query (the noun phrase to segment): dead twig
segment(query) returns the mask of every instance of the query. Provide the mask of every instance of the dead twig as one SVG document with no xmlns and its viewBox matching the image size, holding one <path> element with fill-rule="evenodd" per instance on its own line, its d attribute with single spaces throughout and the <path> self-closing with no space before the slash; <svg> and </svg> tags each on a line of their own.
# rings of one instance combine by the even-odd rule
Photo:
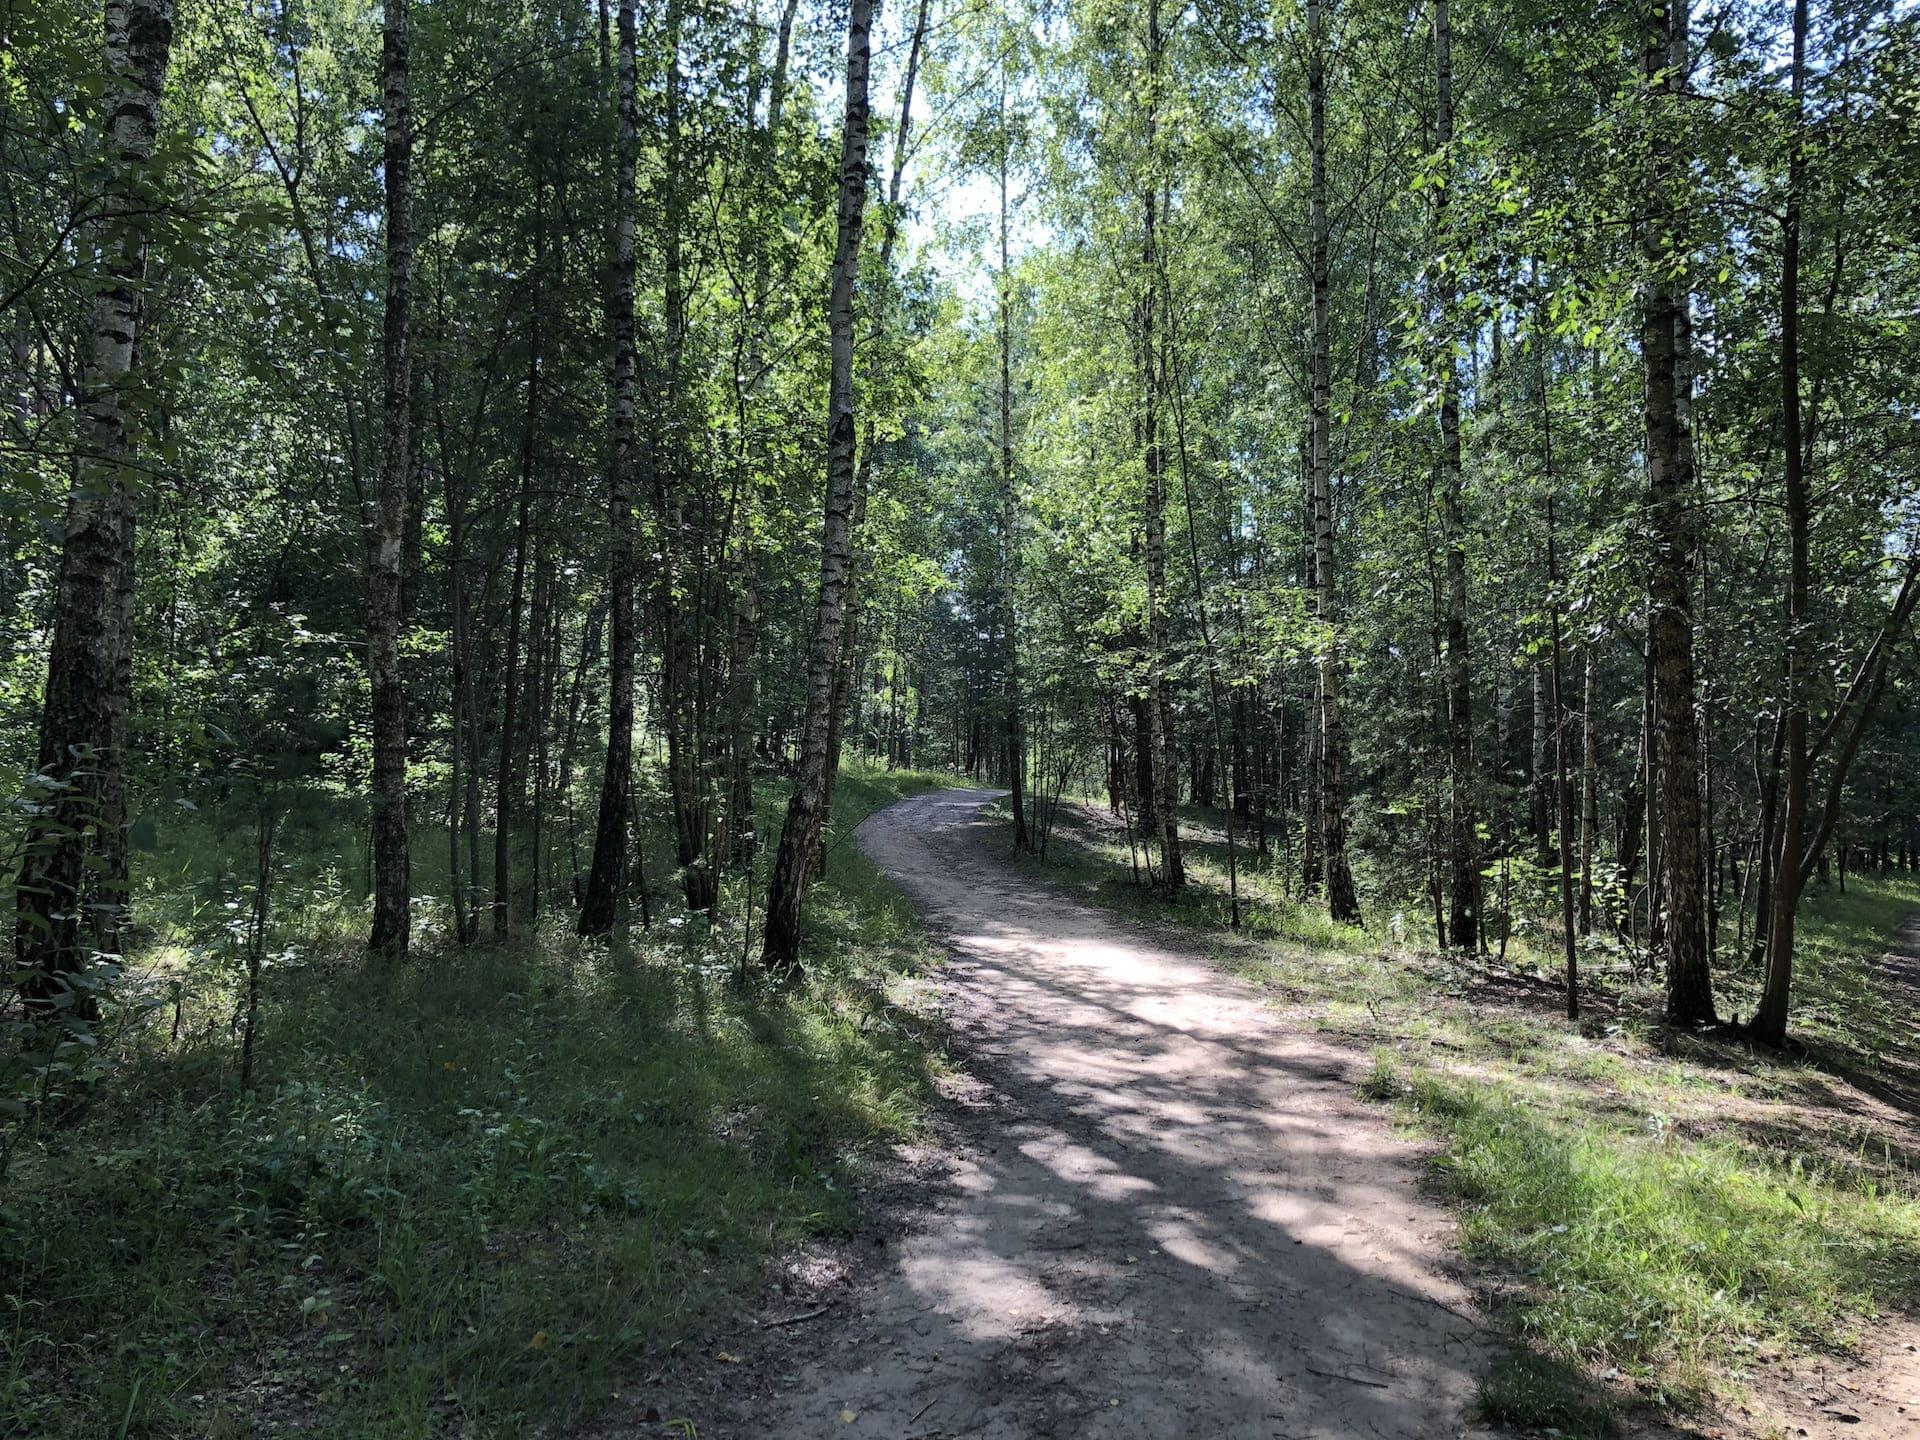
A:
<svg viewBox="0 0 1920 1440">
<path fill-rule="evenodd" d="M 1338 1372 L 1332 1372 L 1306 1366 L 1308 1373 L 1325 1378 L 1333 1378 L 1364 1387 L 1385 1390 L 1390 1388 L 1387 1384 Z"/>
<path fill-rule="evenodd" d="M 761 1321 L 762 1328 L 777 1328 L 795 1325 L 815 1319 L 827 1314 L 831 1308 L 830 1304 L 821 1306 L 811 1311 L 794 1316 Z"/>
</svg>

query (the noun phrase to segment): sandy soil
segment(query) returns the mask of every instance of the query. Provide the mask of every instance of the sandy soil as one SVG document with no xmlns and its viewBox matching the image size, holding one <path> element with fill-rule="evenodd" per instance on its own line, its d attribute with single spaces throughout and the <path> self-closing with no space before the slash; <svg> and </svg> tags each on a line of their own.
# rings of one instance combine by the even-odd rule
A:
<svg viewBox="0 0 1920 1440">
<path fill-rule="evenodd" d="M 865 1254 L 857 1244 L 843 1271 L 794 1286 L 787 1309 L 691 1388 L 645 1400 L 659 1418 L 693 1420 L 702 1439 L 844 1437 L 1086 1438 L 1444 1437 L 1476 1433 L 1464 1415 L 1489 1352 L 1466 1288 L 1445 1270 L 1451 1219 L 1418 1185 L 1418 1151 L 1353 1096 L 1359 1058 L 1317 1037 L 1287 1029 L 1243 986 L 1013 872 L 985 839 L 978 811 L 997 791 L 917 796 L 870 819 L 858 837 L 864 851 L 898 881 L 952 948 L 940 999 L 964 1072 L 931 1182 L 918 1185 Z"/>
</svg>

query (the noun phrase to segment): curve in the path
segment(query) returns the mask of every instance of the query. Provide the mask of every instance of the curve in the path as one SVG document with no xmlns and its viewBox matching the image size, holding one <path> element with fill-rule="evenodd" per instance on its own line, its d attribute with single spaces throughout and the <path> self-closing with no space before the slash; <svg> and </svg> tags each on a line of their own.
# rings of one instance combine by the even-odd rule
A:
<svg viewBox="0 0 1920 1440">
<path fill-rule="evenodd" d="M 1317 1037 L 1286 1028 L 1244 985 L 1053 892 L 1002 860 L 1003 831 L 979 814 L 998 791 L 942 791 L 906 800 L 868 819 L 857 840 L 921 907 L 952 952 L 940 992 L 969 1076 L 948 1184 L 802 1348 L 773 1362 L 747 1434 L 784 1437 L 978 1437 L 982 1440 L 1453 1436 L 1471 1432 L 1466 1415 L 1487 1350 L 1465 1289 L 1442 1270 L 1451 1220 L 1419 1190 L 1417 1154 L 1354 1096 L 1355 1056 Z"/>
</svg>

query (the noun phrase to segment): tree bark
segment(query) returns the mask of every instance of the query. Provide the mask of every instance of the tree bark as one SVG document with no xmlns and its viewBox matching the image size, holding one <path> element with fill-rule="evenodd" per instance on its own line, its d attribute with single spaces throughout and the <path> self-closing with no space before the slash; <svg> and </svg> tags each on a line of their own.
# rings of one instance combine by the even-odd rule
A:
<svg viewBox="0 0 1920 1440">
<path fill-rule="evenodd" d="M 1776 1046 L 1784 1043 L 1790 1004 L 1797 907 L 1802 887 L 1799 882 L 1810 790 L 1808 687 L 1810 659 L 1804 633 L 1810 612 L 1810 503 L 1804 470 L 1799 365 L 1799 287 L 1801 214 L 1804 177 L 1803 121 L 1805 48 L 1809 17 L 1808 0 L 1795 0 L 1791 81 L 1793 132 L 1789 140 L 1788 182 L 1782 225 L 1780 376 L 1783 474 L 1790 557 L 1786 607 L 1785 771 L 1767 928 L 1765 980 L 1761 1002 L 1751 1026 L 1757 1038 Z"/>
<path fill-rule="evenodd" d="M 1811 506 L 1806 476 L 1810 461 L 1799 386 L 1799 280 L 1801 215 L 1805 186 L 1805 85 L 1809 0 L 1796 0 L 1793 15 L 1792 99 L 1794 116 L 1789 153 L 1788 195 L 1783 217 L 1781 396 L 1790 557 L 1785 793 L 1774 865 L 1772 918 L 1767 939 L 1767 972 L 1761 1003 L 1751 1026 L 1757 1038 L 1776 1046 L 1784 1042 L 1790 1002 L 1797 902 L 1816 870 L 1825 873 L 1825 850 L 1844 806 L 1847 774 L 1885 688 L 1891 652 L 1920 604 L 1920 547 L 1909 548 L 1901 581 L 1885 620 L 1816 739 L 1809 745 L 1806 682 L 1817 664 L 1805 640 L 1811 616 L 1809 545 Z M 1813 820 L 1810 793 L 1812 767 L 1836 740 L 1818 820 Z M 1847 846 L 1841 846 L 1843 888 Z"/>
<path fill-rule="evenodd" d="M 530 624 L 534 647 L 529 659 L 532 721 L 525 748 L 523 774 L 531 774 L 531 800 L 526 913 L 529 922 L 537 922 L 543 905 L 548 878 L 546 822 L 550 765 L 551 715 L 556 690 L 561 636 L 555 590 L 557 579 L 555 563 L 545 552 L 545 532 L 537 529 L 534 536 L 535 582 Z"/>
<path fill-rule="evenodd" d="M 1135 818 L 1144 833 L 1158 834 L 1155 772 L 1157 768 L 1152 751 L 1152 729 L 1145 695 L 1134 694 L 1129 697 L 1129 708 L 1133 732 L 1132 758 L 1133 784 L 1135 791 Z"/>
<path fill-rule="evenodd" d="M 846 98 L 838 182 L 837 235 L 828 313 L 831 358 L 827 447 L 827 478 L 821 541 L 821 568 L 807 662 L 806 697 L 796 781 L 787 809 L 769 889 L 762 960 L 770 969 L 798 973 L 801 914 L 809 865 L 818 843 L 823 791 L 829 759 L 828 730 L 834 695 L 851 547 L 850 524 L 855 485 L 854 298 L 865 209 L 869 111 L 868 81 L 874 0 L 851 0 L 846 57 Z"/>
<path fill-rule="evenodd" d="M 464 497 L 456 493 L 454 467 L 446 463 L 444 442 L 441 447 L 449 541 L 447 577 L 451 634 L 450 639 L 451 687 L 449 726 L 448 854 L 449 880 L 457 945 L 471 945 L 477 934 L 477 918 L 472 913 L 474 890 L 461 876 L 461 805 L 466 769 L 478 760 L 465 754 L 465 741 L 471 708 L 469 639 L 467 633 L 464 565 L 465 529 Z"/>
<path fill-rule="evenodd" d="M 109 833 L 124 785 L 123 725 L 115 720 L 124 657 L 130 658 L 131 557 L 135 523 L 132 470 L 141 412 L 126 382 L 138 361 L 145 316 L 148 234 L 145 174 L 154 152 L 173 29 L 173 0 L 108 0 L 104 10 L 103 47 L 106 181 L 95 232 L 104 274 L 92 302 L 87 350 L 79 386 L 79 436 L 54 596 L 36 772 L 40 795 L 22 840 L 23 857 L 16 884 L 16 951 L 25 999 L 45 1014 L 64 1008 L 77 1019 L 91 1018 L 97 1007 L 82 977 L 90 966 L 87 948 L 113 954 L 124 925 L 127 890 L 98 882 L 98 872 L 124 839 Z"/>
<path fill-rule="evenodd" d="M 1593 922 L 1593 867 L 1597 838 L 1597 748 L 1595 702 L 1595 654 L 1590 644 L 1585 655 L 1582 706 L 1582 756 L 1580 836 L 1579 934 L 1583 937 L 1591 935 Z"/>
<path fill-rule="evenodd" d="M 682 112 L 684 81 L 679 60 L 683 37 L 683 4 L 670 0 L 667 6 L 667 82 L 665 98 L 665 212 L 661 225 L 664 254 L 663 325 L 666 361 L 665 463 L 656 468 L 663 561 L 656 597 L 662 660 L 660 708 L 668 747 L 667 773 L 677 868 L 688 910 L 711 911 L 718 895 L 709 857 L 712 797 L 707 768 L 703 697 L 706 660 L 702 603 L 706 548 L 699 524 L 687 514 L 692 465 L 684 355 L 688 308 L 681 230 L 686 209 Z"/>
<path fill-rule="evenodd" d="M 867 415 L 856 450 L 857 461 L 844 602 L 845 618 L 841 647 L 841 658 L 829 720 L 828 753 L 816 828 L 816 852 L 808 864 L 808 883 L 817 876 L 823 857 L 819 848 L 829 827 L 842 754 L 843 731 L 852 681 L 863 612 L 859 539 L 864 529 L 876 437 L 872 415 Z M 891 280 L 891 257 L 898 230 L 897 222 L 912 123 L 912 102 L 931 13 L 929 0 L 920 0 L 902 84 L 900 114 L 895 130 L 886 209 L 882 222 L 878 261 L 882 288 Z"/>
<path fill-rule="evenodd" d="M 405 807 L 407 778 L 405 697 L 398 656 L 406 506 L 410 463 L 412 227 L 411 162 L 412 140 L 409 0 L 385 0 L 382 64 L 386 230 L 386 286 L 384 330 L 383 458 L 376 487 L 368 557 L 368 660 L 371 685 L 373 912 L 369 949 L 388 958 L 404 958 L 410 939 L 410 875 Z"/>
<path fill-rule="evenodd" d="M 1649 95 L 1649 119 L 1654 127 L 1649 193 L 1655 205 L 1644 236 L 1647 271 L 1641 328 L 1645 383 L 1644 414 L 1649 485 L 1649 661 L 1652 673 L 1660 813 L 1659 870 L 1667 965 L 1668 1023 L 1688 1028 L 1714 1022 L 1715 1016 L 1706 944 L 1701 843 L 1702 823 L 1692 604 L 1695 524 L 1690 426 L 1692 376 L 1682 340 L 1688 296 L 1683 253 L 1671 233 L 1676 224 L 1675 165 L 1667 133 L 1675 119 L 1672 104 L 1658 105 Z M 1670 99 L 1681 92 L 1687 53 L 1687 0 L 1667 0 L 1656 17 L 1646 55 L 1648 80 Z"/>
<path fill-rule="evenodd" d="M 1470 656 L 1468 652 L 1467 597 L 1459 379 L 1452 314 L 1457 298 L 1450 257 L 1441 255 L 1438 302 L 1444 349 L 1440 377 L 1440 491 L 1444 562 L 1444 617 L 1447 741 L 1450 772 L 1450 904 L 1448 933 L 1451 946 L 1472 952 L 1480 936 L 1478 843 L 1474 800 Z M 1444 247 L 1450 241 L 1450 149 L 1455 138 L 1450 23 L 1447 0 L 1433 0 L 1433 38 L 1437 91 L 1437 141 L 1443 156 L 1440 182 L 1434 192 L 1436 240 Z"/>
<path fill-rule="evenodd" d="M 999 269 L 997 275 L 997 329 L 999 368 L 1000 562 L 1000 600 L 1003 619 L 1003 706 L 1014 850 L 1029 853 L 1034 847 L 1025 812 L 1025 759 L 1018 668 L 1017 577 L 1018 570 L 1017 503 L 1014 474 L 1011 383 L 1011 282 L 1009 262 L 1008 178 L 1011 138 L 1006 126 L 1006 90 L 1003 57 L 1000 93 L 1000 148 L 998 172 L 999 224 Z"/>
<path fill-rule="evenodd" d="M 758 841 L 753 785 L 760 575 L 751 516 L 751 489 L 741 486 L 741 511 L 731 524 L 736 540 L 733 570 L 733 603 L 729 618 L 728 659 L 727 797 L 725 811 L 725 852 L 728 865 L 750 870 Z M 775 60 L 768 91 L 766 121 L 760 133 L 759 173 L 755 181 L 762 208 L 771 204 L 789 74 L 792 30 L 799 0 L 784 0 L 777 34 Z M 769 284 L 771 242 L 763 232 L 756 249 L 745 371 L 749 379 L 742 397 L 742 424 L 745 428 L 745 405 L 760 388 L 773 298 Z"/>
<path fill-rule="evenodd" d="M 1564 691 L 1563 634 L 1563 604 L 1560 587 L 1553 451 L 1549 350 L 1539 356 L 1539 389 L 1544 477 L 1547 489 L 1545 509 L 1547 578 L 1549 591 L 1551 700 L 1554 753 L 1553 785 L 1557 831 L 1558 890 L 1561 910 L 1566 1014 L 1571 1021 L 1579 1017 L 1578 958 L 1573 882 L 1572 811 L 1569 777 L 1569 751 L 1566 730 L 1568 714 Z M 1541 336 L 1552 334 L 1543 323 Z"/>
<path fill-rule="evenodd" d="M 1357 923 L 1361 917 L 1347 857 L 1343 785 L 1344 741 L 1339 707 L 1340 651 L 1334 572 L 1334 524 L 1331 477 L 1330 303 L 1329 291 L 1330 251 L 1326 164 L 1326 93 L 1323 0 L 1310 0 L 1307 6 L 1310 131 L 1309 270 L 1311 301 L 1309 466 L 1312 508 L 1312 545 L 1316 614 L 1324 629 L 1318 661 L 1318 798 L 1321 867 L 1330 915 L 1340 923 Z"/>
<path fill-rule="evenodd" d="M 613 262 L 608 306 L 612 356 L 611 411 L 612 455 L 609 479 L 609 696 L 608 735 L 597 814 L 594 852 L 577 927 L 582 936 L 611 936 L 622 912 L 627 879 L 628 819 L 631 810 L 635 640 L 633 520 L 636 434 L 635 271 L 636 168 L 638 149 L 636 23 L 636 0 L 620 0 L 618 11 L 617 147 Z"/>
<path fill-rule="evenodd" d="M 1160 205 L 1159 90 L 1163 41 L 1158 0 L 1148 0 L 1145 116 L 1146 182 L 1142 187 L 1143 209 L 1142 271 L 1143 287 L 1140 303 L 1140 348 L 1143 382 L 1141 433 L 1145 474 L 1144 550 L 1147 606 L 1148 683 L 1146 700 L 1151 742 L 1154 790 L 1153 808 L 1161 852 L 1160 882 L 1169 891 L 1179 891 L 1186 881 L 1178 825 L 1178 764 L 1170 720 L 1166 672 L 1170 649 L 1166 602 L 1165 553 L 1165 453 L 1159 434 L 1159 404 L 1163 388 L 1156 300 L 1157 272 L 1157 216 Z"/>
<path fill-rule="evenodd" d="M 1182 483 L 1189 565 L 1207 672 L 1209 708 L 1214 748 L 1208 766 L 1217 758 L 1224 795 L 1223 820 L 1228 865 L 1230 929 L 1239 930 L 1241 924 L 1236 825 L 1243 797 L 1236 765 L 1230 759 L 1222 711 L 1220 667 L 1198 552 L 1197 526 L 1192 487 L 1192 464 L 1188 445 L 1185 385 L 1179 366 L 1178 328 L 1171 287 L 1163 270 L 1165 293 L 1176 444 Z M 1211 804 L 1211 783 L 1203 795 L 1196 795 L 1196 804 Z"/>
<path fill-rule="evenodd" d="M 1552 678 L 1537 663 L 1529 666 L 1532 722 L 1528 777 L 1529 828 L 1536 855 L 1543 866 L 1552 864 L 1551 815 L 1553 805 L 1550 754 L 1552 741 L 1549 696 Z"/>
</svg>

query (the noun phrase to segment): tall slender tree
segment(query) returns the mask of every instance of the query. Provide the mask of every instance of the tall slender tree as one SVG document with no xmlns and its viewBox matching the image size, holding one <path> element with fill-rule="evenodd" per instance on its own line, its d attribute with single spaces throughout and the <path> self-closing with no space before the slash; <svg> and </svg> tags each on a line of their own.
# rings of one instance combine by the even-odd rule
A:
<svg viewBox="0 0 1920 1440">
<path fill-rule="evenodd" d="M 1342 923 L 1358 923 L 1360 914 L 1347 854 L 1343 766 L 1345 748 L 1340 708 L 1341 652 L 1334 568 L 1335 546 L 1332 488 L 1332 442 L 1330 254 L 1326 132 L 1327 90 L 1323 0 L 1307 0 L 1307 51 L 1310 159 L 1308 276 L 1310 295 L 1308 480 L 1310 501 L 1312 581 L 1316 615 L 1323 628 L 1317 661 L 1316 733 L 1318 838 L 1321 873 L 1330 915 Z"/>
<path fill-rule="evenodd" d="M 739 868 L 751 867 L 758 840 L 752 781 L 760 617 L 761 560 L 747 469 L 764 459 L 764 447 L 743 433 L 741 462 L 729 528 L 733 601 L 728 620 L 728 666 L 727 769 L 723 846 L 727 862 Z M 771 323 L 781 297 L 770 281 L 774 226 L 762 223 L 755 231 L 744 351 L 744 382 L 738 386 L 742 412 L 764 388 L 767 369 L 764 358 Z M 763 211 L 775 195 L 781 129 L 788 87 L 792 34 L 799 0 L 785 0 L 780 12 L 772 72 L 768 82 L 765 118 L 758 132 L 754 188 Z"/>
<path fill-rule="evenodd" d="M 369 949 L 389 957 L 405 956 L 410 938 L 410 869 L 406 816 L 407 765 L 405 696 L 399 661 L 403 551 L 410 472 L 413 253 L 411 164 L 413 137 L 410 71 L 411 39 L 409 0 L 385 0 L 382 49 L 383 169 L 385 191 L 386 287 L 383 333 L 383 413 L 382 458 L 369 530 L 367 626 L 372 720 L 372 833 L 374 904 Z"/>
<path fill-rule="evenodd" d="M 1145 480 L 1145 503 L 1143 529 L 1147 615 L 1147 709 L 1152 757 L 1153 815 L 1161 849 L 1160 883 L 1169 890 L 1180 890 L 1186 883 L 1178 816 L 1178 769 L 1170 713 L 1167 674 L 1170 656 L 1166 574 L 1166 455 L 1160 427 L 1160 408 L 1164 393 L 1158 307 L 1158 219 L 1163 193 L 1160 116 L 1165 44 L 1159 0 L 1147 0 L 1146 29 L 1144 178 L 1140 188 L 1143 213 L 1138 345 L 1142 377 L 1141 432 Z"/>
<path fill-rule="evenodd" d="M 620 0 L 617 21 L 617 113 L 613 252 L 607 309 L 612 351 L 608 566 L 610 605 L 608 669 L 608 733 L 597 814 L 594 851 L 577 927 L 582 936 L 611 936 L 623 909 L 628 867 L 628 830 L 632 799 L 632 736 L 634 721 L 635 626 L 633 533 L 636 448 L 635 242 L 636 174 L 638 151 L 636 0 Z"/>
<path fill-rule="evenodd" d="M 521 656 L 522 622 L 531 533 L 532 505 L 542 421 L 542 345 L 545 293 L 545 189 L 535 157 L 534 252 L 528 313 L 525 389 L 513 538 L 513 561 L 506 616 L 506 638 L 502 669 L 503 698 L 496 760 L 494 870 L 491 916 L 493 938 L 503 941 L 510 933 L 512 898 L 512 834 L 523 772 L 516 770 L 523 695 Z M 536 130 L 532 144 L 542 143 Z"/>
<path fill-rule="evenodd" d="M 1437 95 L 1436 124 L 1439 170 L 1433 190 L 1434 232 L 1439 248 L 1433 263 L 1439 277 L 1434 302 L 1440 327 L 1439 492 L 1444 554 L 1445 684 L 1450 796 L 1448 941 L 1454 948 L 1472 951 L 1480 937 L 1478 839 L 1474 799 L 1473 716 L 1467 622 L 1468 598 L 1462 460 L 1459 365 L 1454 314 L 1457 301 L 1451 207 L 1455 120 L 1451 29 L 1448 0 L 1433 0 L 1432 33 Z"/>
<path fill-rule="evenodd" d="M 1026 763 L 1019 682 L 1017 593 L 1018 571 L 1018 515 L 1012 420 L 1012 280 L 1009 255 L 1009 173 L 1012 140 L 1006 108 L 1006 56 L 1002 54 L 998 114 L 998 228 L 999 260 L 996 275 L 996 320 L 998 355 L 998 450 L 1000 489 L 1000 607 L 1002 612 L 1004 733 L 1015 851 L 1030 851 L 1034 848 L 1027 820 L 1024 788 Z"/>
<path fill-rule="evenodd" d="M 22 863 L 16 882 L 15 946 L 25 997 L 46 1009 L 65 1008 L 85 1018 L 95 1005 L 82 979 L 93 952 L 117 952 L 128 896 L 124 876 L 108 858 L 124 848 L 115 830 L 124 824 L 124 721 L 126 698 L 121 692 L 132 643 L 130 606 L 136 504 L 134 466 L 145 412 L 133 383 L 146 321 L 148 250 L 155 181 L 152 170 L 173 36 L 173 0 L 106 0 L 102 47 L 105 180 L 93 232 L 104 274 L 91 302 L 79 396 L 79 443 L 74 458 L 56 579 L 35 781 L 40 801 L 22 839 Z"/>
<path fill-rule="evenodd" d="M 1659 891 L 1667 956 L 1668 1019 L 1688 1028 L 1715 1021 L 1706 943 L 1699 746 L 1692 605 L 1697 516 L 1690 430 L 1693 382 L 1686 342 L 1690 296 L 1686 247 L 1679 237 L 1679 165 L 1672 134 L 1688 64 L 1688 0 L 1656 0 L 1646 42 L 1649 212 L 1643 230 L 1644 267 L 1641 338 L 1644 372 L 1644 422 L 1648 476 L 1648 648 L 1655 744 L 1652 754 L 1659 800 Z"/>
<path fill-rule="evenodd" d="M 677 870 L 689 909 L 710 911 L 718 895 L 710 863 L 711 792 L 705 759 L 704 711 L 707 653 L 703 607 L 705 538 L 692 491 L 693 455 L 690 412 L 694 401 L 686 357 L 689 330 L 688 281 L 682 233 L 687 221 L 685 91 L 681 54 L 685 38 L 685 10 L 681 0 L 669 0 L 666 9 L 666 91 L 664 99 L 664 170 L 662 199 L 664 401 L 654 495 L 662 560 L 653 593 L 655 622 L 661 645 L 660 711 L 668 749 L 667 777 Z"/>
<path fill-rule="evenodd" d="M 1788 141 L 1787 184 L 1781 224 L 1780 363 L 1781 453 L 1789 554 L 1785 607 L 1787 625 L 1784 705 L 1785 777 L 1773 877 L 1772 912 L 1767 919 L 1765 990 L 1752 1026 L 1758 1036 L 1778 1046 L 1785 1038 L 1800 887 L 1795 883 L 1805 840 L 1810 784 L 1808 694 L 1810 659 L 1806 629 L 1810 613 L 1810 506 L 1803 459 L 1803 419 L 1800 386 L 1800 279 L 1805 149 L 1804 127 L 1806 42 L 1809 19 L 1809 0 L 1794 0 L 1790 83 L 1791 131 Z"/>
<path fill-rule="evenodd" d="M 1773 854 L 1764 989 L 1751 1028 L 1756 1037 L 1772 1045 L 1784 1044 L 1790 1007 L 1798 903 L 1822 863 L 1847 805 L 1847 782 L 1875 712 L 1887 688 L 1891 659 L 1920 605 L 1920 542 L 1910 532 L 1897 577 L 1883 616 L 1829 708 L 1817 735 L 1810 730 L 1810 692 L 1821 668 L 1809 635 L 1813 614 L 1811 547 L 1815 506 L 1808 478 L 1810 433 L 1817 422 L 1821 388 L 1817 380 L 1802 399 L 1801 275 L 1809 138 L 1806 94 L 1810 17 L 1808 0 L 1796 0 L 1793 10 L 1786 195 L 1782 215 L 1779 363 L 1781 453 L 1788 528 L 1789 571 L 1786 595 L 1786 696 L 1776 735 L 1776 755 L 1785 750 L 1785 784 Z M 1812 794 L 1815 765 L 1827 770 L 1817 808 Z M 1884 537 L 1872 561 L 1876 570 L 1889 563 Z M 1837 255 L 1828 298 L 1829 313 L 1840 281 Z"/>
<path fill-rule="evenodd" d="M 829 826 L 842 755 L 844 729 L 859 639 L 861 610 L 861 544 L 878 432 L 870 411 L 863 421 L 857 452 L 853 505 L 849 535 L 849 556 L 842 604 L 845 612 L 835 688 L 828 719 L 827 762 L 821 778 L 822 791 L 816 827 L 816 850 L 806 869 L 809 880 L 816 876 L 824 857 L 824 836 Z M 901 89 L 899 116 L 895 129 L 886 209 L 882 219 L 878 261 L 879 278 L 883 295 L 891 280 L 892 253 L 899 233 L 899 215 L 912 130 L 913 100 L 931 15 L 930 0 L 919 0 Z M 884 300 L 880 308 L 884 323 Z"/>
<path fill-rule="evenodd" d="M 829 720 L 834 701 L 851 545 L 850 527 L 854 496 L 856 423 L 853 366 L 854 296 L 865 211 L 869 112 L 868 85 L 874 0 L 850 0 L 846 57 L 845 108 L 839 169 L 835 251 L 827 318 L 831 352 L 825 501 L 821 539 L 821 563 L 807 663 L 799 760 L 770 883 L 762 963 L 777 971 L 799 971 L 800 922 L 808 872 L 820 840 L 820 819 L 829 759 Z"/>
</svg>

